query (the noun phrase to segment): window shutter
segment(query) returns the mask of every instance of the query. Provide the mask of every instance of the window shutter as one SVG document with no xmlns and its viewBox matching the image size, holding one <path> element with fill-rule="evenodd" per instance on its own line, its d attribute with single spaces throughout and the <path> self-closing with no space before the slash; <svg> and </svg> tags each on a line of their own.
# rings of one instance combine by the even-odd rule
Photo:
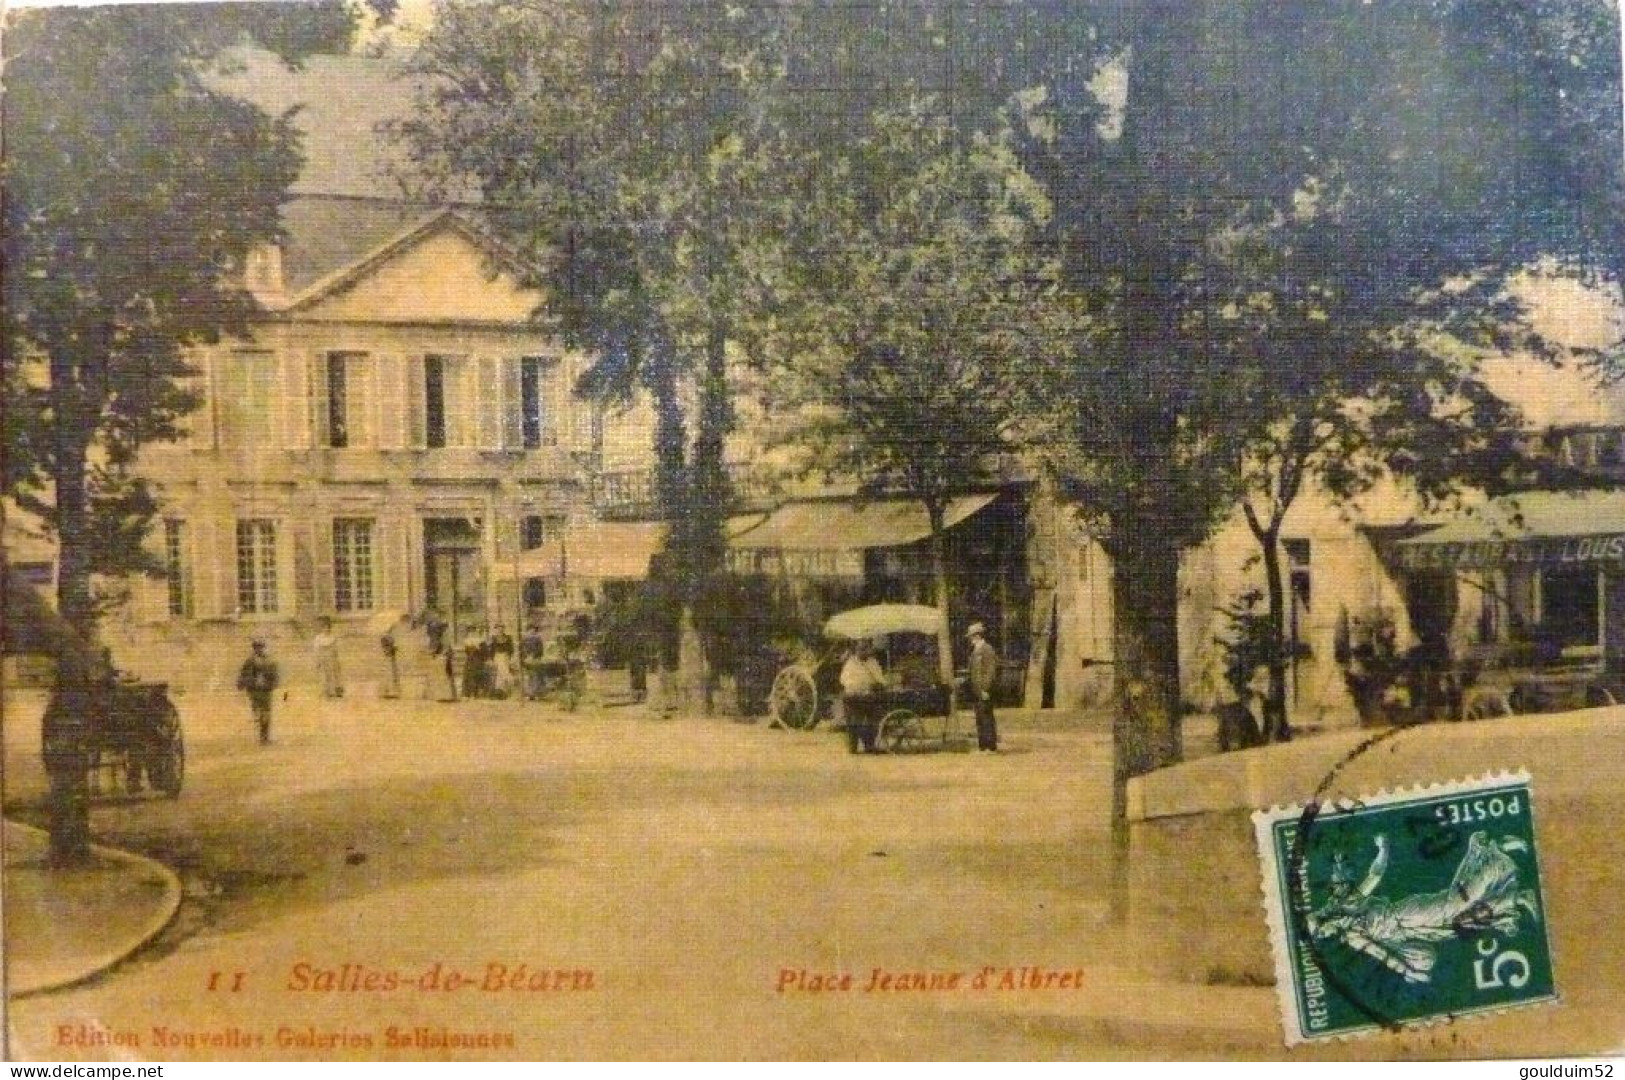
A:
<svg viewBox="0 0 1625 1080">
<path fill-rule="evenodd" d="M 374 447 L 378 445 L 377 392 L 377 360 L 369 354 L 350 358 L 347 362 L 347 375 L 350 397 L 350 445 L 357 447 Z"/>
<path fill-rule="evenodd" d="M 200 565 L 200 554 L 198 548 L 197 526 L 194 521 L 189 520 L 183 525 L 182 544 L 182 586 L 186 618 L 196 618 L 198 614 L 199 591 L 197 586 L 198 572 Z"/>
<path fill-rule="evenodd" d="M 523 449 L 521 374 L 522 361 L 517 358 L 506 358 L 500 361 L 503 384 L 502 401 L 502 433 L 503 445 L 506 449 L 515 450 Z"/>
<path fill-rule="evenodd" d="M 313 540 L 312 548 L 313 564 L 313 591 L 312 604 L 314 611 L 320 614 L 330 614 L 334 609 L 333 523 L 330 517 L 311 522 L 309 527 Z"/>
<path fill-rule="evenodd" d="M 309 429 L 312 446 L 316 448 L 327 447 L 330 443 L 331 434 L 329 425 L 327 384 L 326 357 L 318 352 L 309 356 L 307 362 L 307 400 L 309 404 Z"/>
<path fill-rule="evenodd" d="M 497 358 L 484 357 L 477 360 L 477 406 L 479 417 L 476 445 L 485 449 L 500 449 L 502 445 L 502 421 L 503 403 L 501 399 L 502 381 Z"/>
<path fill-rule="evenodd" d="M 404 392 L 404 362 L 396 357 L 374 356 L 372 366 L 376 400 L 377 436 L 375 445 L 381 449 L 400 449 L 407 443 L 407 423 Z"/>
<path fill-rule="evenodd" d="M 201 353 L 193 359 L 198 374 L 188 380 L 188 386 L 197 396 L 198 402 L 194 410 L 184 420 L 188 434 L 184 444 L 193 449 L 212 449 L 216 446 L 215 428 L 213 420 L 214 397 L 212 384 L 215 359 L 212 353 Z"/>
<path fill-rule="evenodd" d="M 419 354 L 408 358 L 403 366 L 405 377 L 404 390 L 404 403 L 407 422 L 406 435 L 408 448 L 423 449 L 426 444 L 425 359 Z"/>
<path fill-rule="evenodd" d="M 282 442 L 287 449 L 307 449 L 310 445 L 310 421 L 308 413 L 309 378 L 308 361 L 304 354 L 295 353 L 281 357 L 281 379 L 283 395 L 282 426 Z"/>
</svg>

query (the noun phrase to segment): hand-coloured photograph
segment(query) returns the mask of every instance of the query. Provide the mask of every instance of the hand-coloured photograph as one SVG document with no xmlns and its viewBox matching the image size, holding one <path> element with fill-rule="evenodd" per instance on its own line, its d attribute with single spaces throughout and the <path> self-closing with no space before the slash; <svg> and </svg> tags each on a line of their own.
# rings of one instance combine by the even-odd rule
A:
<svg viewBox="0 0 1625 1080">
<path fill-rule="evenodd" d="M 1367 1061 L 1601 1056 L 1625 1043 L 1625 201 L 1621 14 L 1611 0 L 277 0 L 11 8 L 0 22 L 0 238 L 4 1056 L 11 1061 L 1148 1060 Z"/>
</svg>

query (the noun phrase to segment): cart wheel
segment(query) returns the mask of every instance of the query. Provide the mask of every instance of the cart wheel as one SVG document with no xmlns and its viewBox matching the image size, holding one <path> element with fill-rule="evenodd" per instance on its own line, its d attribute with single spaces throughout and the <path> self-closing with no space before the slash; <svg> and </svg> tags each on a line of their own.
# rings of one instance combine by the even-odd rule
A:
<svg viewBox="0 0 1625 1080">
<path fill-rule="evenodd" d="M 917 713 L 908 709 L 895 709 L 885 715 L 880 723 L 877 736 L 877 745 L 889 753 L 901 753 L 919 749 L 929 741 L 925 723 Z"/>
<path fill-rule="evenodd" d="M 794 729 L 808 729 L 816 725 L 818 699 L 817 690 L 811 674 L 802 668 L 794 666 L 782 669 L 775 678 L 769 694 L 769 712 L 784 726 Z"/>
<path fill-rule="evenodd" d="M 160 728 L 162 742 L 155 750 L 152 757 L 149 779 L 153 786 L 170 798 L 178 798 L 183 785 L 185 764 L 185 746 L 178 715 L 171 704 Z"/>
</svg>

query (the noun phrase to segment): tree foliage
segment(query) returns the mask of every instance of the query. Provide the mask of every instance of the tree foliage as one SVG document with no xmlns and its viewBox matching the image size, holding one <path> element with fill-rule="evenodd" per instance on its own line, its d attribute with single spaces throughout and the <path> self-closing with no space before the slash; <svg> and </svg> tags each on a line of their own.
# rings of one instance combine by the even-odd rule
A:
<svg viewBox="0 0 1625 1080">
<path fill-rule="evenodd" d="M 776 76 L 776 26 L 772 8 L 705 3 L 688 5 L 504 0 L 488 5 L 446 6 L 412 65 L 426 80 L 419 119 L 401 126 L 419 165 L 449 185 L 472 183 L 495 230 L 528 257 L 548 316 L 569 342 L 597 358 L 580 389 L 600 399 L 624 399 L 646 391 L 656 404 L 657 499 L 672 526 L 665 566 L 694 601 L 725 556 L 722 525 L 731 500 L 723 453 L 734 424 L 729 367 L 741 311 L 753 295 L 751 206 L 766 196 L 757 105 L 761 89 Z"/>
<path fill-rule="evenodd" d="M 1050 209 L 1042 191 L 1021 166 L 1009 118 L 987 132 L 956 131 L 938 100 L 923 96 L 899 108 L 878 111 L 840 144 L 797 144 L 794 172 L 814 178 L 800 191 L 801 227 L 783 231 L 804 245 L 786 245 L 772 307 L 753 313 L 767 322 L 756 342 L 766 356 L 774 414 L 782 418 L 774 439 L 802 447 L 808 467 L 854 482 L 862 496 L 899 495 L 921 502 L 930 520 L 938 605 L 943 613 L 938 645 L 944 683 L 952 683 L 952 647 L 942 531 L 952 495 L 997 478 L 999 467 L 1017 450 L 1022 400 L 1017 390 L 1023 365 L 1050 363 L 1066 336 L 1058 262 L 1040 242 Z"/>
<path fill-rule="evenodd" d="M 239 284 L 243 261 L 250 248 L 278 236 L 278 209 L 300 165 L 291 124 L 211 89 L 206 75 L 224 48 L 255 39 L 292 58 L 313 48 L 347 41 L 351 17 L 341 4 L 290 7 L 245 5 L 35 10 L 13 13 L 5 34 L 4 337 L 6 400 L 6 493 L 44 517 L 60 539 L 59 602 L 65 617 L 84 633 L 95 620 L 89 576 L 146 568 L 141 541 L 157 503 L 131 467 L 142 444 L 175 438 L 196 401 L 180 381 L 191 373 L 186 350 L 244 328 L 254 306 Z"/>
<path fill-rule="evenodd" d="M 5 107 L 3 122 L 3 312 L 0 325 L 5 401 L 4 493 L 43 518 L 58 536 L 57 606 L 75 641 L 93 642 L 98 610 L 91 577 L 150 568 L 140 553 L 157 501 L 132 467 L 143 444 L 176 438 L 196 398 L 183 387 L 188 349 L 244 330 L 254 308 L 240 277 L 249 250 L 278 236 L 278 212 L 301 163 L 289 117 L 273 117 L 211 88 L 207 74 L 227 47 L 256 40 L 291 60 L 311 49 L 348 43 L 352 14 L 335 4 L 126 7 L 27 10 L 11 14 L 4 33 Z M 96 714 L 85 699 L 94 672 L 67 652 L 59 652 L 58 682 L 68 726 L 46 748 L 51 781 L 51 853 L 55 863 L 78 863 L 90 857 L 83 730 Z"/>
</svg>

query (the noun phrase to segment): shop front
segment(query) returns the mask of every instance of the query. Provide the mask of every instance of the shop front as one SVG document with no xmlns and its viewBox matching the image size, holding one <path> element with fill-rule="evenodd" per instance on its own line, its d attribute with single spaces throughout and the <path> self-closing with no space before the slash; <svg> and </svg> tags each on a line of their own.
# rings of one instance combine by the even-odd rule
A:
<svg viewBox="0 0 1625 1080">
<path fill-rule="evenodd" d="M 1477 512 L 1393 544 L 1394 562 L 1405 581 L 1409 615 L 1425 645 L 1449 654 L 1456 667 L 1479 686 L 1481 700 L 1505 687 L 1512 712 L 1611 702 L 1625 681 L 1625 491 L 1568 492 L 1534 492 L 1492 501 Z M 1463 692 L 1464 708 L 1471 710 L 1473 694 L 1470 686 Z"/>
</svg>

